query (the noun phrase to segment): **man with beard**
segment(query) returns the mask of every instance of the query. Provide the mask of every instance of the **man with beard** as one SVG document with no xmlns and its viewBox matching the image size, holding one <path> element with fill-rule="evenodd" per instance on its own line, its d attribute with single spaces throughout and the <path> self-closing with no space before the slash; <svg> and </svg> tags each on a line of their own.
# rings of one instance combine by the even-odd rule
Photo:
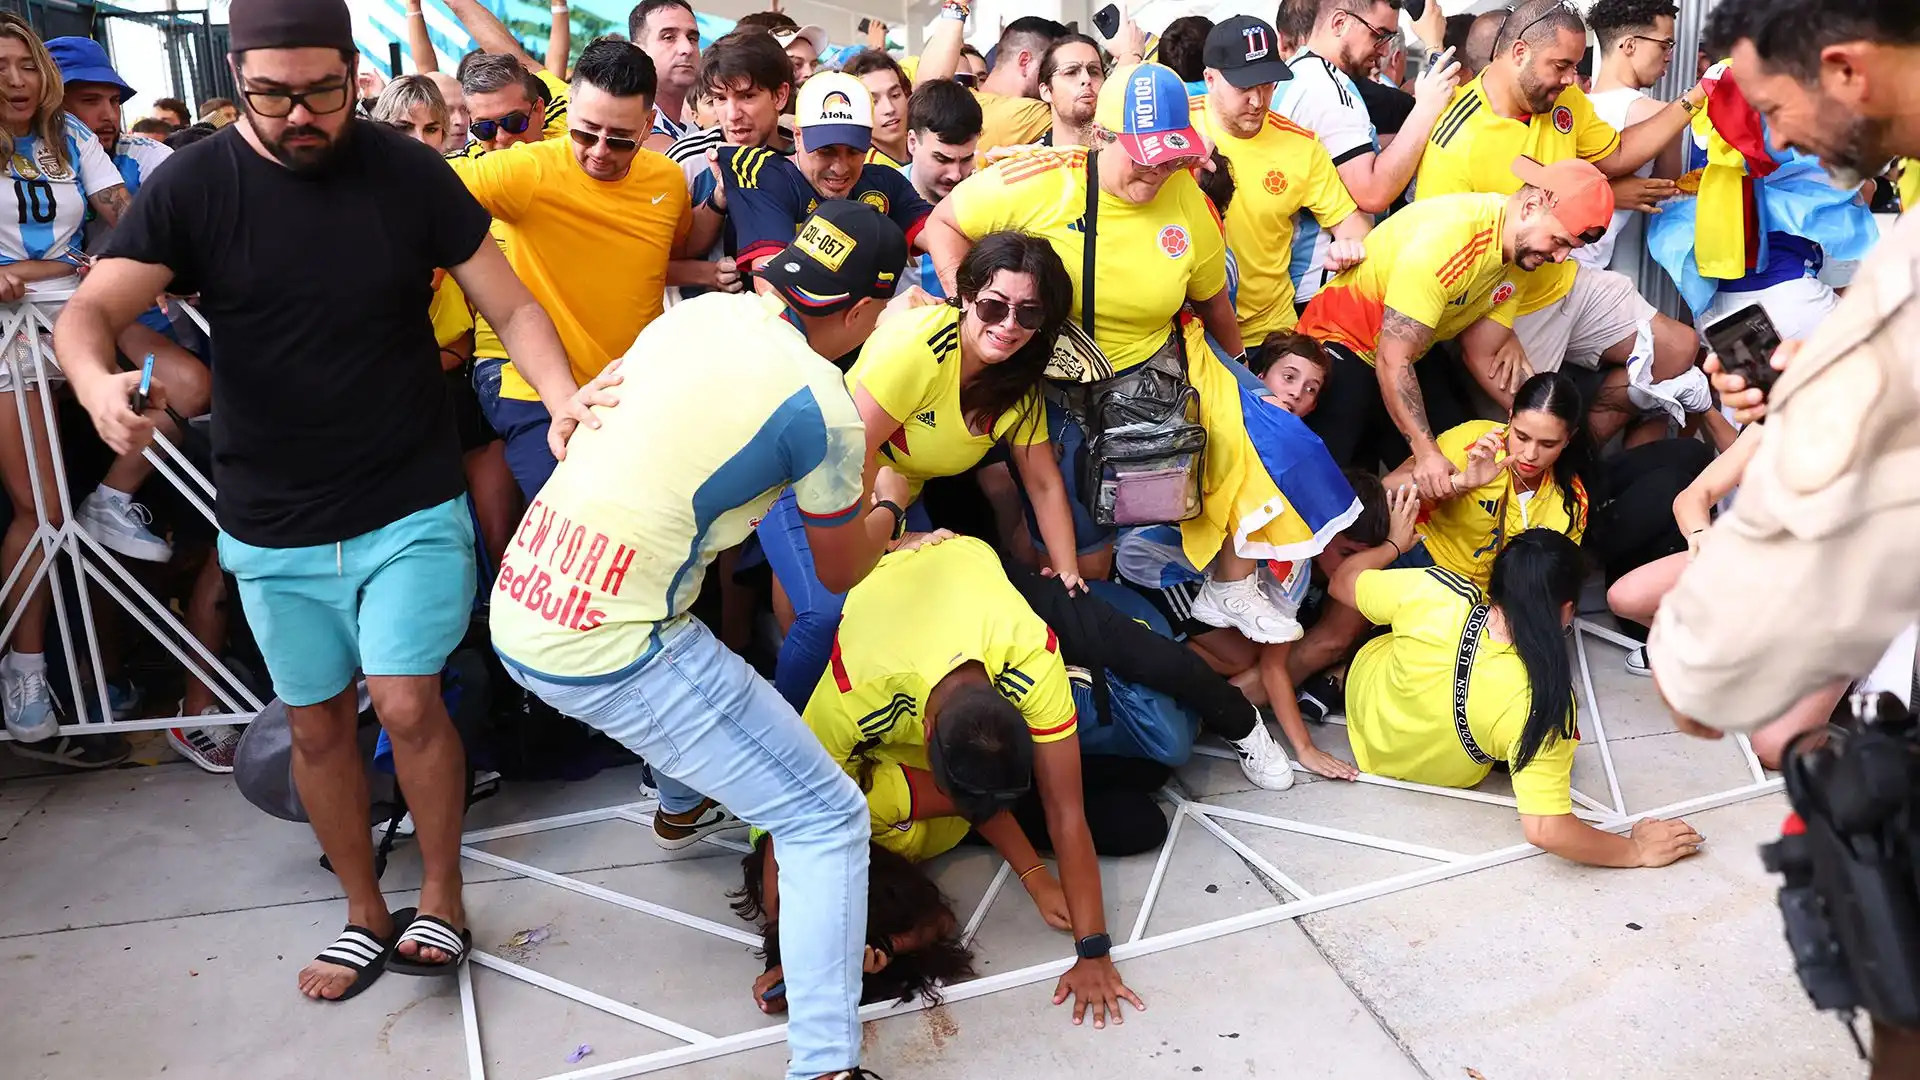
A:
<svg viewBox="0 0 1920 1080">
<path fill-rule="evenodd" d="M 1912 538 L 1920 527 L 1920 427 L 1915 389 L 1920 360 L 1920 305 L 1913 294 L 1920 275 L 1920 215 L 1907 215 L 1860 267 L 1838 307 L 1798 350 L 1774 356 L 1785 373 L 1768 394 L 1747 387 L 1738 376 L 1716 375 L 1714 382 L 1742 421 L 1766 417 L 1766 437 L 1741 480 L 1739 499 L 1703 538 L 1697 555 L 1660 606 L 1648 644 L 1653 676 L 1681 731 L 1716 739 L 1723 731 L 1751 731 L 1818 691 L 1828 694 L 1866 672 L 1920 611 L 1920 563 L 1913 558 Z M 1842 189 L 1878 174 L 1897 156 L 1920 155 L 1920 7 L 1907 0 L 1726 0 L 1713 14 L 1709 38 L 1732 42 L 1733 72 L 1746 99 L 1765 118 L 1774 145 L 1819 156 Z M 1920 1072 L 1920 1034 L 1875 1021 L 1873 1077 L 1908 1077 Z"/>
<path fill-rule="evenodd" d="M 741 267 L 754 270 L 790 243 L 813 207 L 830 200 L 854 200 L 874 206 L 900 226 L 911 248 L 932 208 L 897 169 L 864 161 L 871 144 L 873 106 L 870 94 L 857 77 L 840 72 L 820 72 L 800 88 L 795 113 L 795 152 L 789 159 L 763 148 L 721 147 L 711 155 L 718 184 L 705 204 L 696 211 L 692 250 L 700 250 L 718 234 L 723 214 L 734 235 L 735 259 Z M 756 276 L 754 285 L 763 292 L 771 287 L 764 278 Z"/>
<path fill-rule="evenodd" d="M 1599 117 L 1576 81 L 1586 46 L 1586 25 L 1579 14 L 1558 0 L 1527 0 L 1514 10 L 1497 39 L 1494 57 L 1477 77 L 1459 89 L 1436 127 L 1421 160 L 1415 190 L 1416 199 L 1466 192 L 1510 193 L 1521 183 L 1504 164 L 1520 153 L 1547 164 L 1579 157 L 1593 163 L 1608 177 L 1628 176 L 1675 142 L 1704 102 L 1705 90 L 1699 84 L 1646 119 L 1619 132 Z M 1534 371 L 1554 371 L 1569 363 L 1589 407 L 1588 419 L 1595 444 L 1604 444 L 1640 409 L 1667 402 L 1697 413 L 1712 405 L 1703 377 L 1691 369 L 1698 343 L 1691 329 L 1655 311 L 1625 275 L 1570 263 L 1551 265 L 1520 277 L 1515 332 Z M 1437 453 L 1423 459 L 1423 481 L 1444 484 L 1445 461 Z M 1643 203 L 1626 209 L 1652 209 Z"/>
<path fill-rule="evenodd" d="M 686 122 L 687 95 L 695 84 L 700 60 L 699 32 L 693 9 L 685 0 L 644 0 L 629 13 L 629 39 L 644 50 L 655 67 L 657 81 L 653 125 L 645 144 L 647 149 L 664 153 L 678 140 L 697 130 Z"/>
<path fill-rule="evenodd" d="M 950 79 L 926 81 L 916 88 L 908 102 L 908 151 L 911 161 L 900 170 L 928 205 L 937 205 L 961 182 L 975 171 L 977 160 L 976 150 L 982 128 L 982 111 L 969 89 Z M 932 296 L 943 299 L 947 296 L 930 258 L 923 255 L 911 259 L 901 285 L 903 289 L 916 285 Z"/>
<path fill-rule="evenodd" d="M 1457 67 L 1448 53 L 1440 53 L 1415 84 L 1415 106 L 1390 145 L 1383 149 L 1356 81 L 1372 79 L 1388 41 L 1398 32 L 1399 0 L 1321 0 L 1311 36 L 1287 61 L 1293 76 L 1274 97 L 1272 109 L 1298 126 L 1314 132 L 1325 146 L 1359 210 L 1378 216 L 1388 210 L 1412 179 L 1427 138 L 1453 92 Z M 1297 301 L 1309 301 L 1334 271 L 1326 269 L 1326 253 L 1332 236 L 1305 220 L 1294 238 L 1294 290 Z"/>
<path fill-rule="evenodd" d="M 1326 148 L 1312 133 L 1269 110 L 1276 84 L 1290 78 L 1288 65 L 1278 58 L 1275 28 L 1249 16 L 1234 16 L 1211 29 L 1203 45 L 1205 97 L 1192 99 L 1193 126 L 1230 162 L 1237 182 L 1235 196 L 1225 218 L 1227 242 L 1238 262 L 1239 282 L 1235 303 L 1245 349 L 1253 352 L 1270 335 L 1291 331 L 1296 321 L 1290 266 L 1295 216 L 1305 210 L 1334 241 L 1328 264 L 1339 271 L 1366 255 L 1358 243 L 1371 230 L 1371 219 L 1356 208 Z"/>
<path fill-rule="evenodd" d="M 1091 145 L 1098 97 L 1105 80 L 1105 71 L 1098 43 L 1084 34 L 1070 33 L 1058 39 L 1046 50 L 1040 65 L 1040 93 L 1051 109 L 1052 123 L 1050 131 L 1040 140 L 1043 144 L 1055 146 Z"/>
<path fill-rule="evenodd" d="M 388 965 L 415 974 L 451 973 L 466 953 L 459 852 L 466 774 L 461 743 L 440 696 L 442 666 L 467 629 L 474 593 L 475 546 L 459 450 L 427 307 L 435 268 L 448 267 L 472 304 L 488 314 L 556 415 L 556 448 L 585 415 L 554 328 L 487 235 L 488 216 L 434 151 L 389 127 L 353 116 L 357 50 L 345 0 L 233 0 L 230 16 L 230 63 L 244 118 L 181 152 L 152 176 L 55 326 L 56 347 L 75 394 L 115 452 L 136 452 L 147 444 L 168 392 L 157 379 L 145 414 L 129 406 L 141 375 L 116 366 L 114 337 L 163 291 L 198 293 L 223 355 L 214 372 L 214 465 L 222 563 L 233 575 L 278 695 L 291 707 L 294 783 L 348 901 L 348 928 L 299 975 L 300 990 L 312 1000 L 340 1000 L 363 991 Z M 364 672 L 415 821 L 424 870 L 418 910 L 390 913 L 374 873 L 354 682 Z"/>
<path fill-rule="evenodd" d="M 1596 168 L 1576 158 L 1545 166 L 1522 156 L 1509 162 L 1520 186 L 1512 195 L 1474 194 L 1422 199 L 1388 218 L 1367 236 L 1365 260 L 1335 276 L 1307 305 L 1296 330 L 1322 342 L 1335 362 L 1308 423 L 1339 464 L 1364 467 L 1440 455 L 1434 435 L 1472 418 L 1444 357 L 1415 365 L 1434 342 L 1460 337 L 1472 379 L 1495 401 L 1510 405 L 1525 368 L 1511 330 L 1519 273 L 1566 260 L 1590 230 L 1604 229 L 1615 207 L 1611 189 Z M 1423 498 L 1434 502 L 1458 491 L 1456 471 L 1416 475 Z"/>
</svg>

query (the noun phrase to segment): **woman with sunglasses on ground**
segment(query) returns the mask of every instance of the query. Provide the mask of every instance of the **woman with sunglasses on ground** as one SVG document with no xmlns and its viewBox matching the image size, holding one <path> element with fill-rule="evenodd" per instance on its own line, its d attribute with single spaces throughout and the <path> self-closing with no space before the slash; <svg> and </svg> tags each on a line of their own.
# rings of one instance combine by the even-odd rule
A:
<svg viewBox="0 0 1920 1080">
<path fill-rule="evenodd" d="M 1571 774 L 1578 737 L 1566 636 L 1587 568 L 1577 544 L 1560 532 L 1534 527 L 1515 536 L 1492 560 L 1490 589 L 1482 590 L 1464 576 L 1438 567 L 1386 570 L 1412 542 L 1420 498 L 1409 483 L 1391 492 L 1393 526 L 1387 543 L 1348 558 L 1332 576 L 1328 594 L 1388 631 L 1365 645 L 1353 661 L 1346 691 L 1347 729 L 1355 762 L 1366 773 L 1444 787 L 1471 788 L 1481 783 L 1498 764 L 1509 772 L 1526 841 L 1571 861 L 1613 867 L 1664 866 L 1696 851 L 1703 838 L 1682 820 L 1639 819 L 1627 837 L 1595 829 L 1572 813 Z"/>
<path fill-rule="evenodd" d="M 1091 337 L 1117 375 L 1153 361 L 1158 369 L 1181 371 L 1199 396 L 1199 421 L 1207 434 L 1200 514 L 1182 523 L 1182 545 L 1190 563 L 1209 570 L 1194 608 L 1196 617 L 1214 626 L 1231 626 L 1257 642 L 1281 642 L 1298 629 L 1261 591 L 1254 574 L 1257 559 L 1308 559 L 1359 512 L 1353 493 L 1321 443 L 1297 418 L 1262 404 L 1206 343 L 1208 334 L 1232 357 L 1243 352 L 1238 323 L 1227 289 L 1225 245 L 1219 224 L 1190 171 L 1202 165 L 1205 146 L 1189 123 L 1185 86 L 1172 70 L 1153 63 L 1115 69 L 1097 95 L 1093 146 L 1035 150 L 1003 160 L 964 181 L 938 206 L 920 235 L 943 280 L 949 279 L 970 247 L 991 232 L 1015 228 L 1043 237 L 1077 275 L 1086 256 L 1091 212 L 1095 270 Z M 1083 503 L 1077 467 L 1065 469 L 1083 566 L 1102 579 L 1110 572 L 1114 529 L 1099 525 Z M 1076 463 L 1085 454 L 1086 432 L 1058 406 L 1048 403 L 1048 429 L 1057 453 Z M 1079 320 L 1087 291 L 1076 279 L 1073 316 Z"/>
<path fill-rule="evenodd" d="M 1035 503 L 1040 532 L 1053 556 L 1050 568 L 1073 589 L 1081 586 L 1065 484 L 1047 441 L 1040 396 L 1043 369 L 1070 308 L 1071 281 L 1059 258 L 1043 239 L 1009 231 L 985 237 L 966 257 L 957 273 L 957 300 L 911 308 L 882 319 L 845 380 L 865 425 L 869 464 L 885 464 L 906 478 L 915 501 L 927 480 L 966 473 L 997 447 L 1005 446 Z M 773 512 L 758 533 L 793 615 L 780 651 L 775 684 L 796 708 L 803 707 L 826 666 L 845 597 L 819 584 L 798 515 Z M 900 508 L 910 528 L 921 533 L 931 528 L 923 507 Z"/>
</svg>

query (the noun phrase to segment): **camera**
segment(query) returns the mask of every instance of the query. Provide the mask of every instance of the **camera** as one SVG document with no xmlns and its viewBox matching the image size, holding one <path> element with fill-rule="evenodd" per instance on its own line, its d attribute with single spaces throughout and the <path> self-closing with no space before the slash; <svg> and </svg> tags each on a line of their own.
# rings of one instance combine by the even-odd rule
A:
<svg viewBox="0 0 1920 1080">
<path fill-rule="evenodd" d="M 1920 1028 L 1920 869 L 1914 854 L 1920 847 L 1920 725 L 1895 695 L 1853 691 L 1843 698 L 1827 728 L 1800 737 L 1788 750 L 1784 764 L 1785 784 L 1793 809 L 1778 841 L 1760 847 L 1765 868 L 1784 877 L 1778 898 L 1797 975 L 1816 1008 L 1838 1011 L 1850 1030 L 1853 1014 L 1863 1010 L 1882 1024 L 1905 1029 Z"/>
</svg>

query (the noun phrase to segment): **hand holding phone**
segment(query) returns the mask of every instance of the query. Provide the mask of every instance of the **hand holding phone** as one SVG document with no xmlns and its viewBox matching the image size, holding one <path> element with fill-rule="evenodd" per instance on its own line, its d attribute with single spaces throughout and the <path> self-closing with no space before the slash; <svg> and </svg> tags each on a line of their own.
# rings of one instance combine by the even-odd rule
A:
<svg viewBox="0 0 1920 1080">
<path fill-rule="evenodd" d="M 1706 327 L 1704 334 L 1723 371 L 1741 376 L 1748 386 L 1766 395 L 1781 373 L 1770 363 L 1781 342 L 1781 338 L 1766 312 L 1759 304 L 1751 304 Z"/>
<path fill-rule="evenodd" d="M 1093 22 L 1096 28 L 1104 38 L 1111 40 L 1117 36 L 1120 23 L 1120 10 L 1116 4 L 1109 3 L 1094 13 Z"/>
<path fill-rule="evenodd" d="M 132 410 L 136 413 L 144 413 L 149 405 L 151 384 L 155 358 L 154 354 L 150 352 L 144 358 L 139 382 L 131 403 Z"/>
</svg>

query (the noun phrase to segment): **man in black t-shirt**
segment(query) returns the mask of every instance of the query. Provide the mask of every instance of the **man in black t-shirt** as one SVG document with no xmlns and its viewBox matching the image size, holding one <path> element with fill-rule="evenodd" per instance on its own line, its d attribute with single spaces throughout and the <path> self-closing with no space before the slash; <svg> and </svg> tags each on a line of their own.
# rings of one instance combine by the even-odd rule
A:
<svg viewBox="0 0 1920 1080">
<path fill-rule="evenodd" d="M 179 153 L 150 179 L 55 328 L 56 347 L 75 392 L 106 442 L 122 454 L 145 446 L 166 389 L 156 380 L 148 413 L 130 408 L 138 374 L 116 371 L 113 338 L 161 292 L 198 293 L 221 354 L 213 376 L 213 455 L 222 564 L 236 576 L 248 620 L 292 719 L 294 779 L 303 805 L 348 897 L 349 928 L 299 975 L 306 996 L 336 1001 L 360 992 L 388 966 L 417 974 L 448 972 L 467 954 L 458 856 L 465 780 L 461 745 L 440 696 L 440 669 L 467 629 L 474 592 L 475 553 L 459 450 L 427 311 L 435 268 L 446 268 L 512 349 L 523 373 L 554 412 L 555 453 L 584 413 L 555 329 L 487 235 L 489 217 L 435 152 L 387 127 L 353 117 L 354 45 L 345 0 L 233 0 L 230 55 L 244 104 L 243 120 Z M 356 736 L 356 673 L 364 673 L 415 820 L 425 870 L 418 914 L 388 912 L 372 868 L 365 782 Z"/>
</svg>

